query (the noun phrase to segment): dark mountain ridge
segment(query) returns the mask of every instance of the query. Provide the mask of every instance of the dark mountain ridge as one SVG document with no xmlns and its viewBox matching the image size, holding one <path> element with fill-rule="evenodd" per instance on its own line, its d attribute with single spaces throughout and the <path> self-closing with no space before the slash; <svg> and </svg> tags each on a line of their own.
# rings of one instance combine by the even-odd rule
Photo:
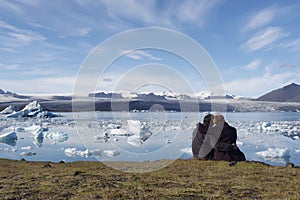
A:
<svg viewBox="0 0 300 200">
<path fill-rule="evenodd" d="M 280 102 L 300 102 L 300 85 L 293 83 L 291 84 L 290 84 L 281 88 L 274 90 L 256 99 L 257 101 L 261 101 Z"/>
</svg>

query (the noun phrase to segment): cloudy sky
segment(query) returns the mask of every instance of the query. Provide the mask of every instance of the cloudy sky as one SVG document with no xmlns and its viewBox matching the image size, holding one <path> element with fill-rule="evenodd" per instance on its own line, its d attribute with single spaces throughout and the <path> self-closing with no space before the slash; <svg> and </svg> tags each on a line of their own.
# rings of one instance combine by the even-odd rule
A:
<svg viewBox="0 0 300 200">
<path fill-rule="evenodd" d="M 293 82 L 300 83 L 300 24 L 300 2 L 295 0 L 275 1 L 261 1 L 257 0 L 249 2 L 238 0 L 176 0 L 172 1 L 162 0 L 147 0 L 143 1 L 133 0 L 73 0 L 68 1 L 58 0 L 45 1 L 41 0 L 1 0 L 0 7 L 0 88 L 6 90 L 24 94 L 43 93 L 72 93 L 78 72 L 85 59 L 96 46 L 113 35 L 133 28 L 158 27 L 172 29 L 183 33 L 195 40 L 205 49 L 215 63 L 223 81 L 224 87 L 227 93 L 245 96 L 257 97 L 268 91 Z M 205 90 L 205 81 L 195 75 L 188 64 L 173 55 L 157 50 L 139 50 L 126 55 L 113 64 L 99 83 L 98 89 L 109 91 L 114 89 L 114 84 L 133 66 L 146 64 L 150 72 L 140 74 L 137 78 L 154 77 L 167 80 L 181 92 L 180 87 L 174 80 L 172 73 L 163 73 L 155 67 L 151 68 L 147 63 L 158 63 L 175 69 L 193 84 L 193 88 L 197 92 Z M 122 81 L 124 85 L 133 83 L 132 77 L 127 77 L 128 81 Z"/>
</svg>

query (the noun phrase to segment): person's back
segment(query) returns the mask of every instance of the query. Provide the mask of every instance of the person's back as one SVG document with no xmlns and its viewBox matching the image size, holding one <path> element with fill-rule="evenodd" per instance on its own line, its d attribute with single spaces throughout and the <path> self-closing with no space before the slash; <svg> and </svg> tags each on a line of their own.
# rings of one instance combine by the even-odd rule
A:
<svg viewBox="0 0 300 200">
<path fill-rule="evenodd" d="M 200 158 L 209 159 L 213 159 L 213 149 L 208 146 L 209 149 L 203 149 L 207 147 L 207 145 L 203 145 L 205 138 L 206 135 L 208 130 L 211 126 L 211 121 L 213 117 L 213 115 L 209 114 L 204 117 L 203 124 L 202 123 L 198 123 L 196 128 L 195 128 L 193 132 L 192 149 L 194 158 L 198 159 Z M 201 155 L 200 156 L 200 152 L 201 150 Z"/>
<path fill-rule="evenodd" d="M 246 159 L 245 158 L 244 154 L 240 151 L 236 145 L 237 136 L 237 132 L 236 128 L 232 127 L 227 123 L 225 121 L 223 116 L 221 115 L 216 115 L 214 119 L 215 126 L 211 129 L 212 133 L 216 139 L 215 138 L 216 143 L 214 145 L 214 160 L 235 161 L 243 161 Z"/>
</svg>

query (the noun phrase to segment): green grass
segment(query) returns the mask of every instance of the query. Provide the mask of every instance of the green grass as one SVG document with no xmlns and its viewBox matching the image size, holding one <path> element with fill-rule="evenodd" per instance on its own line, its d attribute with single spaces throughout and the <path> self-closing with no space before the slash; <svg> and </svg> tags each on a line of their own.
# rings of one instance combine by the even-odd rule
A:
<svg viewBox="0 0 300 200">
<path fill-rule="evenodd" d="M 177 160 L 170 165 L 157 171 L 146 173 L 128 173 L 110 168 L 99 162 L 50 163 L 40 162 L 14 161 L 10 160 L 0 159 L 0 199 L 109 199 L 299 199 L 300 193 L 300 168 L 273 167 L 265 165 L 261 163 L 247 162 L 242 162 L 230 167 L 227 162 L 206 161 L 192 160 Z M 161 161 L 151 163 L 139 163 L 140 165 L 155 164 Z M 124 167 L 134 163 L 121 163 Z"/>
</svg>

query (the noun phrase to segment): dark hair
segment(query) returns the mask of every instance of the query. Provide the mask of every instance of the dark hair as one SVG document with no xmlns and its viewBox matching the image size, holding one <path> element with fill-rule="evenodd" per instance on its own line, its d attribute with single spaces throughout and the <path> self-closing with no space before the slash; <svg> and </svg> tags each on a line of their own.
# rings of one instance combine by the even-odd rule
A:
<svg viewBox="0 0 300 200">
<path fill-rule="evenodd" d="M 204 118 L 203 121 L 203 125 L 208 126 L 210 125 L 214 117 L 215 116 L 211 114 L 207 114 Z"/>
</svg>

